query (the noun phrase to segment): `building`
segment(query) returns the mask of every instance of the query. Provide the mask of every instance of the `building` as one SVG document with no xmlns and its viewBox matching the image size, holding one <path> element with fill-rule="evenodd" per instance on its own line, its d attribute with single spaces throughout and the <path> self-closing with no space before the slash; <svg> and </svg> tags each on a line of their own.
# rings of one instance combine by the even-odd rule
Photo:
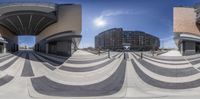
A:
<svg viewBox="0 0 200 99">
<path fill-rule="evenodd" d="M 198 53 L 200 53 L 200 30 L 199 32 L 200 26 L 200 5 L 198 4 L 197 4 L 192 7 L 174 7 L 173 12 L 173 25 L 174 39 L 178 48 L 183 55 L 190 55 Z"/>
<path fill-rule="evenodd" d="M 76 50 L 81 38 L 81 26 L 82 18 L 81 5 L 77 4 L 62 4 L 46 3 L 40 2 L 38 3 L 1 3 L 0 5 L 0 53 L 5 52 L 5 51 L 1 51 L 2 49 L 6 49 L 6 51 L 7 51 L 14 52 L 18 50 L 18 36 L 25 35 L 31 35 L 36 36 L 36 40 L 35 51 L 65 56 L 69 56 Z"/>
<path fill-rule="evenodd" d="M 154 36 L 141 31 L 123 31 L 123 29 L 121 28 L 115 28 L 104 31 L 96 36 L 95 37 L 95 48 L 102 49 L 120 50 L 123 50 L 125 45 L 126 45 L 130 46 L 130 50 L 134 50 L 141 51 L 141 50 L 146 51 L 151 50 L 155 50 L 159 49 L 160 43 L 159 38 Z"/>
</svg>

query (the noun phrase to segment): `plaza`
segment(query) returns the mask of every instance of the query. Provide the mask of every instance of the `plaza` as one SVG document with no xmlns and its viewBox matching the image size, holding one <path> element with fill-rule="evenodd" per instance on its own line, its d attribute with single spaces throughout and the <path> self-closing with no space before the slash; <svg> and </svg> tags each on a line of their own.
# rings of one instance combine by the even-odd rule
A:
<svg viewBox="0 0 200 99">
<path fill-rule="evenodd" d="M 124 53 L 120 52 L 110 52 L 110 58 L 108 58 L 108 53 L 104 53 L 97 55 L 81 50 L 76 51 L 71 57 L 66 60 L 64 57 L 57 56 L 50 54 L 44 54 L 40 52 L 36 52 L 24 50 L 25 51 L 19 51 L 13 54 L 8 53 L 0 56 L 0 60 L 1 64 L 0 69 L 1 70 L 0 87 L 1 92 L 0 97 L 5 98 L 21 98 L 25 99 L 40 98 L 68 98 L 72 97 L 109 98 L 126 98 L 130 97 L 135 98 L 156 98 L 182 96 L 196 96 L 200 95 L 198 92 L 199 91 L 200 81 L 199 74 L 200 76 L 200 71 L 198 55 L 189 56 L 173 57 L 154 56 L 149 52 L 143 52 L 144 56 L 141 60 L 140 53 L 142 52 L 128 52 Z"/>
<path fill-rule="evenodd" d="M 50 3 L 44 2 L 34 3 L 30 2 L 4 3 L 0 3 L 0 99 L 78 99 L 82 98 L 89 99 L 139 99 L 182 99 L 186 98 L 198 99 L 200 96 L 200 73 L 199 34 L 198 27 L 199 15 L 199 6 L 191 7 L 175 7 L 172 12 L 174 11 L 173 20 L 174 24 L 173 29 L 175 42 L 178 48 L 165 48 L 163 37 L 167 40 L 172 28 L 166 30 L 162 28 L 168 22 L 163 14 L 166 3 L 172 3 L 168 1 L 163 1 L 158 3 L 161 8 L 149 9 L 155 6 L 146 1 L 139 4 L 142 9 L 138 9 L 138 13 L 133 13 L 128 10 L 124 11 L 118 9 L 115 11 L 104 9 L 104 5 L 109 4 L 107 8 L 119 8 L 118 4 L 123 8 L 135 7 L 135 2 L 130 0 L 130 4 L 122 0 L 121 2 L 112 2 L 108 1 L 104 3 L 100 1 L 96 1 L 92 3 L 87 2 L 81 4 L 78 2 L 72 3 L 64 2 Z M 35 45 L 31 47 L 25 45 L 23 48 L 22 43 L 26 43 L 30 39 L 20 42 L 19 36 L 35 36 Z M 164 19 L 158 19 L 157 9 L 160 10 L 161 15 Z M 149 11 L 147 19 L 147 14 L 141 11 L 143 9 Z M 91 18 L 94 18 L 94 24 L 91 24 Z M 113 20 L 117 17 L 122 21 Z M 91 44 L 95 45 L 95 48 L 90 46 Z M 130 50 L 125 49 L 128 45 Z M 125 26 L 122 28 L 116 28 L 116 27 Z M 163 21 L 164 24 L 159 24 Z M 155 24 L 158 24 L 152 29 Z M 138 31 L 143 30 L 148 32 Z M 161 6 L 164 6 L 163 10 Z M 153 19 L 147 20 L 149 18 Z"/>
</svg>

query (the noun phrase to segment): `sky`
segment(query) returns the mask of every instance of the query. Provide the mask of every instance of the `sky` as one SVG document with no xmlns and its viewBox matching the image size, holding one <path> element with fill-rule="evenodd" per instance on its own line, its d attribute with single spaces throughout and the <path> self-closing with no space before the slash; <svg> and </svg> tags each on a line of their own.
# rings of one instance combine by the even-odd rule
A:
<svg viewBox="0 0 200 99">
<path fill-rule="evenodd" d="M 200 0 L 34 0 L 34 2 L 45 2 L 64 3 L 68 3 L 81 4 L 82 6 L 82 31 L 81 33 L 82 37 L 81 42 L 79 46 L 80 48 L 87 47 L 94 47 L 94 37 L 100 33 L 101 32 L 111 28 L 122 28 L 125 30 L 129 30 L 134 31 L 136 30 L 143 31 L 150 34 L 154 35 L 160 38 L 161 42 L 161 47 L 170 48 L 176 47 L 173 40 L 173 7 L 176 6 L 191 6 L 195 4 L 196 3 L 200 2 Z M 28 37 L 32 39 L 28 39 L 25 37 L 20 37 L 19 40 L 19 44 L 26 44 L 30 46 L 34 45 L 34 37 Z M 1 2 L 33 2 L 33 0 L 1 0 Z"/>
</svg>

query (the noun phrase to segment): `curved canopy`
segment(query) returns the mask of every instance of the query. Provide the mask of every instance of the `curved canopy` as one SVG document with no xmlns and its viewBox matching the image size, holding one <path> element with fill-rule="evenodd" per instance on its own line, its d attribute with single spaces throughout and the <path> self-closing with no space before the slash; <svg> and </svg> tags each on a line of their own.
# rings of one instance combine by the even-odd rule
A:
<svg viewBox="0 0 200 99">
<path fill-rule="evenodd" d="M 51 24 L 57 21 L 56 12 L 56 8 L 54 4 L 40 3 L 41 4 L 35 3 L 21 3 L 23 4 L 17 3 L 13 3 L 11 4 L 1 4 L 0 7 L 0 24 L 12 32 L 13 34 L 18 35 L 36 35 L 38 34 L 44 29 Z"/>
</svg>

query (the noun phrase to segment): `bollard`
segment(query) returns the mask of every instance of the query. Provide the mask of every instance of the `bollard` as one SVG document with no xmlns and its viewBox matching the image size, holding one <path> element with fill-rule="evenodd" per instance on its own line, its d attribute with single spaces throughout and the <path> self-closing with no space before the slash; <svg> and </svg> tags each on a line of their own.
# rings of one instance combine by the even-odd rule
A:
<svg viewBox="0 0 200 99">
<path fill-rule="evenodd" d="M 108 58 L 110 58 L 110 50 L 108 50 Z"/>
<path fill-rule="evenodd" d="M 126 55 L 124 51 L 124 59 L 126 59 Z"/>
<path fill-rule="evenodd" d="M 141 51 L 141 60 L 143 57 L 143 53 Z"/>
</svg>

